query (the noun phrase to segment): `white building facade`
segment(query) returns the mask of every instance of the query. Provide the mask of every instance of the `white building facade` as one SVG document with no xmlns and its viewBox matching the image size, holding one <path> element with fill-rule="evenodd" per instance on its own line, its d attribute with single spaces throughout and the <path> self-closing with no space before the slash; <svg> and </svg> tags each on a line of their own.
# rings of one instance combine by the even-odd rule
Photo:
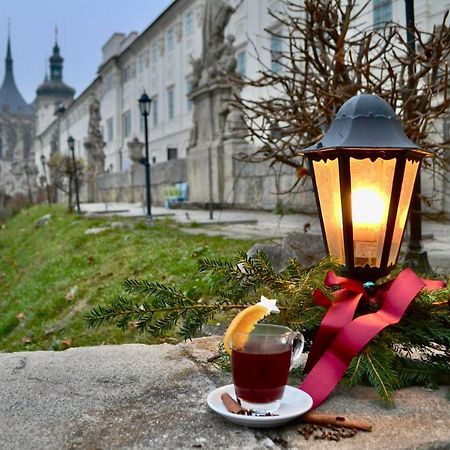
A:
<svg viewBox="0 0 450 450">
<path fill-rule="evenodd" d="M 75 137 L 77 156 L 85 159 L 84 142 L 88 134 L 89 120 L 89 108 L 94 98 L 100 102 L 101 127 L 105 144 L 104 149 L 106 174 L 100 176 L 100 187 L 105 191 L 96 200 L 123 200 L 134 201 L 143 200 L 144 190 L 142 185 L 135 194 L 127 188 L 127 184 L 143 181 L 142 168 L 133 161 L 129 144 L 134 140 L 144 143 L 144 128 L 138 105 L 139 96 L 145 91 L 152 100 L 149 121 L 149 150 L 152 169 L 152 183 L 161 184 L 156 188 L 155 201 L 162 204 L 164 188 L 186 177 L 182 161 L 189 157 L 188 151 L 193 120 L 193 106 L 187 96 L 191 89 L 193 72 L 190 60 L 200 57 L 202 50 L 202 23 L 205 0 L 176 0 L 141 33 L 115 33 L 102 48 L 102 58 L 97 77 L 67 108 L 44 129 L 40 129 L 35 141 L 36 166 L 42 154 L 49 158 L 52 151 L 52 140 L 57 136 L 59 149 L 66 151 L 68 135 Z M 281 49 L 282 41 L 270 35 L 266 30 L 275 30 L 277 24 L 267 11 L 281 9 L 277 0 L 229 0 L 231 6 L 238 6 L 227 27 L 226 33 L 235 35 L 237 71 L 249 77 L 257 76 L 260 64 L 256 57 L 256 52 L 269 68 L 274 63 L 271 58 L 272 53 Z M 405 0 L 372 0 L 372 7 L 362 19 L 370 28 L 391 20 L 405 24 Z M 432 32 L 433 26 L 441 24 L 445 10 L 450 9 L 450 0 L 415 0 L 415 15 L 417 28 Z M 277 199 L 269 199 L 271 188 L 267 186 L 265 199 L 256 203 L 243 200 L 240 205 L 244 207 L 260 207 L 270 209 L 274 207 Z M 170 164 L 178 165 L 171 180 Z M 286 178 L 294 180 L 295 174 L 287 171 Z"/>
</svg>

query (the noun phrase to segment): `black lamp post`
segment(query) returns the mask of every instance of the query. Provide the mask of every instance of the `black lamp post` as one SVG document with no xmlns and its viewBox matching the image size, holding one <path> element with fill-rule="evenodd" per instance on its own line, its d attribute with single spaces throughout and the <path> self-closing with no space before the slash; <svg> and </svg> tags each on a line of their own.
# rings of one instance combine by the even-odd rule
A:
<svg viewBox="0 0 450 450">
<path fill-rule="evenodd" d="M 67 142 L 68 142 L 68 146 L 71 152 L 73 168 L 73 174 L 76 198 L 77 212 L 79 214 L 81 213 L 79 195 L 79 190 L 77 173 L 77 169 L 75 155 L 75 139 L 71 136 L 69 136 Z"/>
<path fill-rule="evenodd" d="M 407 137 L 393 110 L 386 101 L 375 95 L 362 94 L 349 99 L 339 110 L 334 121 L 320 142 L 300 152 L 308 157 L 325 244 L 329 253 L 343 265 L 346 273 L 364 282 L 373 281 L 387 274 L 396 264 L 408 214 L 414 184 L 422 159 L 430 154 L 422 150 Z"/>
<path fill-rule="evenodd" d="M 150 113 L 151 100 L 148 96 L 145 91 L 144 91 L 138 101 L 141 115 L 143 116 L 144 122 L 145 146 L 145 156 L 142 160 L 142 164 L 145 166 L 146 186 L 147 217 L 147 222 L 152 223 L 151 204 L 152 203 L 151 196 L 150 163 L 149 157 L 148 132 L 148 117 Z"/>
<path fill-rule="evenodd" d="M 48 204 L 51 205 L 51 199 L 50 194 L 49 187 L 46 170 L 46 158 L 44 154 L 42 154 L 40 158 L 42 164 L 45 181 L 46 189 Z"/>
</svg>

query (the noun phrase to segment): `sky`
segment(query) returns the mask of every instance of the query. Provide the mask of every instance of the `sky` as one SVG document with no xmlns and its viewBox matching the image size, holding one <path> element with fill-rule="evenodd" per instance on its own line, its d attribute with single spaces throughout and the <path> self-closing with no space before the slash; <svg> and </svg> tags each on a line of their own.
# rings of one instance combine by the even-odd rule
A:
<svg viewBox="0 0 450 450">
<path fill-rule="evenodd" d="M 87 87 L 94 78 L 101 61 L 101 48 L 114 32 L 123 32 L 127 34 L 133 31 L 142 32 L 173 0 L 0 0 L 0 82 L 3 81 L 8 30 L 8 17 L 11 24 L 11 45 L 16 83 L 20 92 L 28 103 L 34 101 L 36 88 L 44 81 L 45 71 L 48 67 L 48 59 L 51 55 L 55 40 L 55 25 L 58 29 L 58 42 L 64 61 L 63 78 L 66 84 L 76 89 L 76 97 Z"/>
</svg>

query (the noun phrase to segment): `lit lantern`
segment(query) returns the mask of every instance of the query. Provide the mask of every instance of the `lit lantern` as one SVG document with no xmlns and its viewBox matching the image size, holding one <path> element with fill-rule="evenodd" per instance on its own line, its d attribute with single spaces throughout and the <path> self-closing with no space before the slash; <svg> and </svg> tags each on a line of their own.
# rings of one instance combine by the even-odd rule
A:
<svg viewBox="0 0 450 450">
<path fill-rule="evenodd" d="M 416 176 L 422 159 L 429 155 L 408 139 L 389 104 L 376 95 L 363 94 L 349 99 L 339 110 L 334 121 L 320 142 L 300 152 L 308 158 L 325 243 L 328 253 L 343 265 L 347 274 L 364 282 L 371 281 L 386 275 L 396 264 L 404 232 Z"/>
</svg>

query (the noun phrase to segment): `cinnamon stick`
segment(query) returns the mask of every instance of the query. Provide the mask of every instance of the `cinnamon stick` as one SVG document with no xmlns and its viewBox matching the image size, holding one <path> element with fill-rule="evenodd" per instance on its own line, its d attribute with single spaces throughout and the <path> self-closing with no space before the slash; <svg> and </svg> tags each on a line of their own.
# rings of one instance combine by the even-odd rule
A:
<svg viewBox="0 0 450 450">
<path fill-rule="evenodd" d="M 224 393 L 221 395 L 221 399 L 225 406 L 227 410 L 228 411 L 235 414 L 246 415 L 248 414 L 248 411 L 244 408 L 237 402 L 227 393 Z"/>
<path fill-rule="evenodd" d="M 366 431 L 372 431 L 372 426 L 370 423 L 364 422 L 357 420 L 352 420 L 342 416 L 338 416 L 330 414 L 317 413 L 309 412 L 300 417 L 302 422 L 312 424 L 326 426 L 334 426 Z"/>
</svg>

